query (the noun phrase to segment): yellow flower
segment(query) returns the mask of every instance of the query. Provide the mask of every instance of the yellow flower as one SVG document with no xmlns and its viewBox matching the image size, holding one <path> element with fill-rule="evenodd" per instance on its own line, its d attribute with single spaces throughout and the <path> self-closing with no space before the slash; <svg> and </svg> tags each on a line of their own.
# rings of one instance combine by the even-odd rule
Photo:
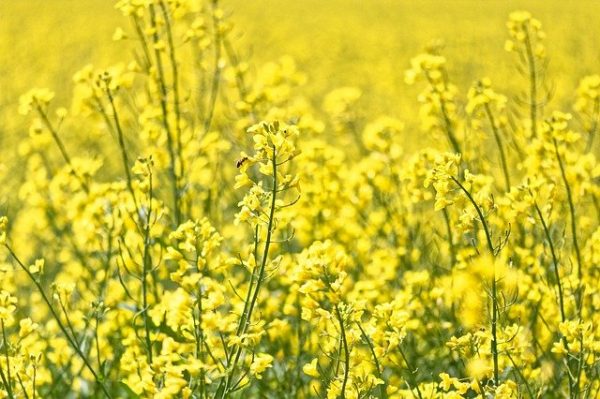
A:
<svg viewBox="0 0 600 399">
<path fill-rule="evenodd" d="M 483 380 L 483 379 L 491 376 L 492 370 L 491 364 L 491 360 L 488 360 L 480 358 L 476 358 L 470 360 L 467 365 L 467 374 L 471 377 L 478 380 Z"/>
<path fill-rule="evenodd" d="M 451 377 L 446 373 L 442 373 L 438 375 L 441 379 L 440 386 L 444 391 L 447 391 L 452 387 L 454 379 Z"/>
<path fill-rule="evenodd" d="M 272 367 L 273 358 L 270 354 L 262 354 L 256 355 L 253 361 L 250 366 L 250 373 L 258 379 L 262 379 L 262 373 L 268 368 Z"/>
<path fill-rule="evenodd" d="M 23 115 L 30 114 L 31 110 L 37 107 L 43 108 L 47 106 L 54 97 L 54 92 L 53 92 L 46 88 L 36 88 L 32 89 L 20 97 L 19 102 L 19 113 Z"/>
<path fill-rule="evenodd" d="M 125 32 L 121 27 L 117 27 L 115 31 L 112 36 L 112 40 L 117 41 L 122 40 L 127 38 L 127 34 Z"/>
<path fill-rule="evenodd" d="M 26 318 L 19 321 L 19 337 L 22 338 L 28 335 L 32 332 L 36 330 L 38 328 L 38 324 L 33 322 L 30 318 Z"/>
<path fill-rule="evenodd" d="M 318 359 L 316 358 L 311 361 L 311 362 L 304 365 L 302 369 L 305 374 L 312 377 L 318 378 L 320 374 L 317 368 L 318 363 Z"/>
<path fill-rule="evenodd" d="M 34 263 L 34 264 L 29 266 L 29 272 L 32 274 L 39 274 L 43 273 L 44 267 L 45 262 L 44 259 L 37 259 Z"/>
<path fill-rule="evenodd" d="M 7 238 L 6 231 L 8 223 L 8 218 L 5 216 L 1 216 L 0 219 L 0 245 L 2 245 L 6 243 Z"/>
<path fill-rule="evenodd" d="M 0 293 L 0 320 L 7 322 L 12 320 L 12 315 L 16 309 L 17 298 L 13 296 L 6 290 L 2 290 Z"/>
</svg>

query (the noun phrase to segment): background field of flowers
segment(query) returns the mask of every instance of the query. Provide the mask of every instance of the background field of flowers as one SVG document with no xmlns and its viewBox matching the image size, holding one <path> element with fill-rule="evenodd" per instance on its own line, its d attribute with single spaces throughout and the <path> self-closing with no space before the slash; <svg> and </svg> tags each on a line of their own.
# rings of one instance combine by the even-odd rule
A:
<svg viewBox="0 0 600 399">
<path fill-rule="evenodd" d="M 597 398 L 600 394 L 600 167 L 597 160 L 600 151 L 600 26 L 592 21 L 600 9 L 598 2 L 341 0 L 118 0 L 0 1 L 0 208 L 0 396 L 11 398 L 61 397 L 166 398 L 324 397 L 328 398 Z"/>
</svg>

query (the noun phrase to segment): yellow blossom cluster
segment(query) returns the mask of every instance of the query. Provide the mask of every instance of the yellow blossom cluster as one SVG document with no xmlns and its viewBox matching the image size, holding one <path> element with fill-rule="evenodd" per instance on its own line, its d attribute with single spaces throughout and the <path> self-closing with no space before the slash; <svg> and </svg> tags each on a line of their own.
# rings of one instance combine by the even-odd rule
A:
<svg viewBox="0 0 600 399">
<path fill-rule="evenodd" d="M 115 5 L 126 21 L 112 39 L 131 42 L 133 52 L 107 67 L 85 66 L 73 76 L 72 104 L 60 104 L 51 89 L 34 89 L 21 96 L 19 111 L 32 122 L 21 138 L 23 183 L 12 195 L 18 207 L 0 209 L 0 398 L 315 398 L 340 399 L 594 398 L 600 391 L 600 170 L 597 134 L 599 76 L 584 77 L 574 92 L 573 108 L 560 111 L 545 93 L 546 59 L 540 22 L 522 10 L 509 15 L 507 48 L 518 53 L 525 84 L 524 99 L 501 93 L 488 77 L 478 79 L 463 93 L 452 81 L 453 70 L 437 41 L 411 60 L 404 77 L 407 84 L 423 85 L 414 122 L 387 115 L 368 115 L 361 107 L 364 91 L 354 87 L 335 88 L 315 101 L 301 94 L 310 80 L 288 56 L 263 64 L 245 58 L 228 10 L 217 0 L 118 0 Z M 408 149 L 407 137 L 434 136 L 437 146 Z M 70 138 L 85 135 L 94 143 L 83 149 Z M 420 124 L 422 131 L 407 132 Z"/>
</svg>

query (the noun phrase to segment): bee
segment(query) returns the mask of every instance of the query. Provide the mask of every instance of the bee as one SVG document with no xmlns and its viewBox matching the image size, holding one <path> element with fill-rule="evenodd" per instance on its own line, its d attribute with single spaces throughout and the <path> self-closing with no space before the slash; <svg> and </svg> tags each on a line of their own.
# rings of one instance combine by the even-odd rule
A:
<svg viewBox="0 0 600 399">
<path fill-rule="evenodd" d="M 236 166 L 239 169 L 248 159 L 248 157 L 246 156 L 242 158 L 238 160 L 237 159 Z"/>
</svg>

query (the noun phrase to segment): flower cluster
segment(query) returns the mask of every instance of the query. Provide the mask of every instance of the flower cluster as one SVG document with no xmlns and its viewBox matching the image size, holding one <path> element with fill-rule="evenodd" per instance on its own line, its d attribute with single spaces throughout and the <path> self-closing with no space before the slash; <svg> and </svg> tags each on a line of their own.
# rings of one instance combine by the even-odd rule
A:
<svg viewBox="0 0 600 399">
<path fill-rule="evenodd" d="M 422 111 L 411 120 L 365 112 L 371 92 L 353 87 L 326 88 L 319 98 L 302 95 L 307 78 L 289 56 L 259 66 L 246 60 L 228 13 L 214 0 L 117 0 L 116 7 L 129 21 L 130 29 L 118 28 L 113 39 L 133 45 L 134 53 L 101 70 L 88 65 L 75 74 L 72 104 L 68 112 L 49 89 L 35 89 L 22 96 L 19 110 L 34 120 L 29 134 L 24 134 L 19 147 L 23 181 L 0 217 L 0 397 L 157 398 L 161 399 L 310 398 L 345 399 L 590 398 L 600 390 L 600 226 L 600 166 L 597 159 L 598 75 L 581 80 L 572 116 L 543 97 L 545 59 L 540 22 L 524 11 L 509 15 L 510 49 L 519 53 L 519 69 L 526 72 L 525 99 L 499 93 L 488 78 L 477 79 L 464 97 L 450 79 L 452 69 L 436 43 L 410 61 L 405 82 L 424 84 L 418 101 Z M 434 140 L 414 139 L 418 123 Z"/>
</svg>

